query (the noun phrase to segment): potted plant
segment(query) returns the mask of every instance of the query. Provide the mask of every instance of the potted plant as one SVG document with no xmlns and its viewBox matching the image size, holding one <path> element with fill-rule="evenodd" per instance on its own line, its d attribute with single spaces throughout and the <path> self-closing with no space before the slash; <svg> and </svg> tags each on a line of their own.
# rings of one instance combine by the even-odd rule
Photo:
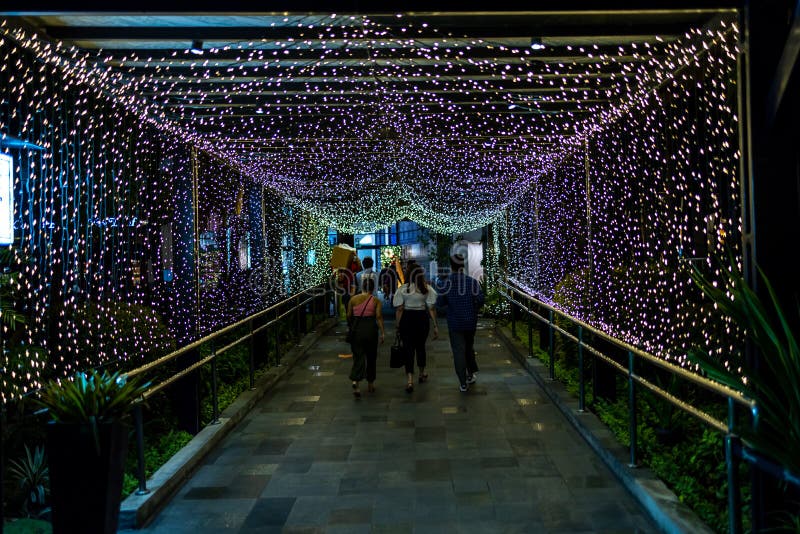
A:
<svg viewBox="0 0 800 534">
<path fill-rule="evenodd" d="M 123 420 L 133 402 L 140 398 L 148 385 L 135 380 L 127 380 L 126 376 L 118 372 L 112 374 L 94 370 L 87 373 L 78 373 L 71 379 L 51 382 L 42 390 L 38 403 L 47 409 L 52 420 L 47 426 L 47 444 L 49 464 L 52 521 L 54 534 L 75 532 L 112 534 L 117 531 L 125 459 L 128 438 L 127 429 Z"/>
</svg>

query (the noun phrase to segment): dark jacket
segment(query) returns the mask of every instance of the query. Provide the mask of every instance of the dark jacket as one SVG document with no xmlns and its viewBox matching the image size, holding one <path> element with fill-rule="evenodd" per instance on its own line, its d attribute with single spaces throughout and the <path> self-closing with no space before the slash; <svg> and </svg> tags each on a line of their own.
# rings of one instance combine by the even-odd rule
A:
<svg viewBox="0 0 800 534">
<path fill-rule="evenodd" d="M 448 327 L 451 331 L 466 331 L 475 330 L 477 326 L 477 317 L 479 309 L 483 305 L 485 298 L 478 281 L 460 271 L 448 276 L 442 284 L 436 304 L 437 308 L 446 312 Z"/>
</svg>

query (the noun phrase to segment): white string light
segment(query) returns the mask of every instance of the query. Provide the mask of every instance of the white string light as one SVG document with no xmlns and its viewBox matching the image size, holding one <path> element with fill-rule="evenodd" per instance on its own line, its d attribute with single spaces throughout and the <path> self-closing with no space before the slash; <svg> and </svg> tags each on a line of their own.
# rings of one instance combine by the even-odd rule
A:
<svg viewBox="0 0 800 534">
<path fill-rule="evenodd" d="M 686 325 L 705 327 L 689 303 L 697 300 L 680 263 L 703 253 L 695 235 L 713 236 L 711 250 L 735 243 L 739 228 L 733 81 L 736 29 L 729 25 L 694 30 L 673 43 L 632 43 L 611 54 L 576 46 L 574 60 L 541 61 L 529 47 L 512 53 L 503 45 L 470 38 L 435 37 L 435 28 L 401 18 L 391 27 L 357 16 L 331 16 L 321 25 L 318 18 L 285 18 L 300 29 L 300 38 L 213 45 L 205 41 L 203 55 L 115 58 L 50 43 L 3 22 L 0 28 L 0 74 L 6 106 L 0 113 L 0 130 L 46 147 L 42 154 L 22 154 L 15 173 L 22 200 L 18 220 L 20 288 L 33 322 L 15 342 L 28 353 L 21 359 L 3 361 L 2 400 L 27 392 L 52 370 L 64 376 L 87 366 L 147 356 L 109 345 L 123 326 L 98 334 L 97 353 L 87 353 L 79 332 L 91 330 L 91 319 L 74 312 L 90 301 L 110 312 L 109 301 L 135 304 L 142 323 L 155 324 L 155 309 L 188 332 L 209 330 L 326 275 L 328 225 L 347 232 L 378 230 L 406 217 L 440 233 L 458 233 L 494 224 L 487 274 L 496 277 L 501 260 L 547 299 L 567 274 L 593 269 L 586 287 L 590 299 L 575 309 L 611 333 L 655 351 L 668 352 L 686 345 Z M 217 257 L 210 246 L 199 255 L 202 303 L 196 311 L 191 287 L 167 291 L 160 263 L 148 269 L 143 258 L 161 258 L 162 232 L 168 224 L 181 249 L 191 239 L 191 148 L 198 150 L 198 232 L 211 233 L 225 257 Z M 262 219 L 267 241 L 252 258 L 258 278 L 235 266 L 237 249 L 222 241 L 255 244 L 254 218 Z M 588 152 L 591 187 L 587 212 L 585 171 Z M 495 57 L 469 57 L 473 49 L 498 51 Z M 536 88 L 535 99 L 508 87 Z M 283 261 L 293 265 L 289 279 L 283 279 Z M 152 278 L 147 291 L 131 281 Z M 139 336 L 148 351 L 164 349 Z M 187 273 L 187 265 L 176 265 L 175 273 Z"/>
</svg>

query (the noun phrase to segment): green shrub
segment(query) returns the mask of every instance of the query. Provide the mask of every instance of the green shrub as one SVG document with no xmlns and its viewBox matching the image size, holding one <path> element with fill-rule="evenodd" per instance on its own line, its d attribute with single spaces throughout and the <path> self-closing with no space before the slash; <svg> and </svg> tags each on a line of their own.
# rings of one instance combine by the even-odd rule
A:
<svg viewBox="0 0 800 534">
<path fill-rule="evenodd" d="M 153 444 L 145 443 L 145 474 L 147 479 L 187 444 L 192 439 L 192 435 L 186 432 L 173 429 L 157 437 Z M 134 492 L 138 487 L 138 455 L 135 448 L 135 442 L 133 442 L 127 458 L 123 486 L 123 498 Z"/>
<path fill-rule="evenodd" d="M 52 526 L 48 521 L 25 518 L 9 522 L 3 525 L 3 532 L 6 534 L 52 534 Z"/>
</svg>

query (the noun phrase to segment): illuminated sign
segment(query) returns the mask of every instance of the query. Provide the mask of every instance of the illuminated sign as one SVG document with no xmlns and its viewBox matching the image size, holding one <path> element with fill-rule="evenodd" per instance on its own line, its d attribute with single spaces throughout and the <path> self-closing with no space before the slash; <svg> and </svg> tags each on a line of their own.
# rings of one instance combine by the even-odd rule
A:
<svg viewBox="0 0 800 534">
<path fill-rule="evenodd" d="M 13 160 L 10 155 L 0 153 L 0 245 L 5 245 L 12 244 L 14 240 L 14 226 L 13 222 L 14 210 L 13 179 Z"/>
</svg>

